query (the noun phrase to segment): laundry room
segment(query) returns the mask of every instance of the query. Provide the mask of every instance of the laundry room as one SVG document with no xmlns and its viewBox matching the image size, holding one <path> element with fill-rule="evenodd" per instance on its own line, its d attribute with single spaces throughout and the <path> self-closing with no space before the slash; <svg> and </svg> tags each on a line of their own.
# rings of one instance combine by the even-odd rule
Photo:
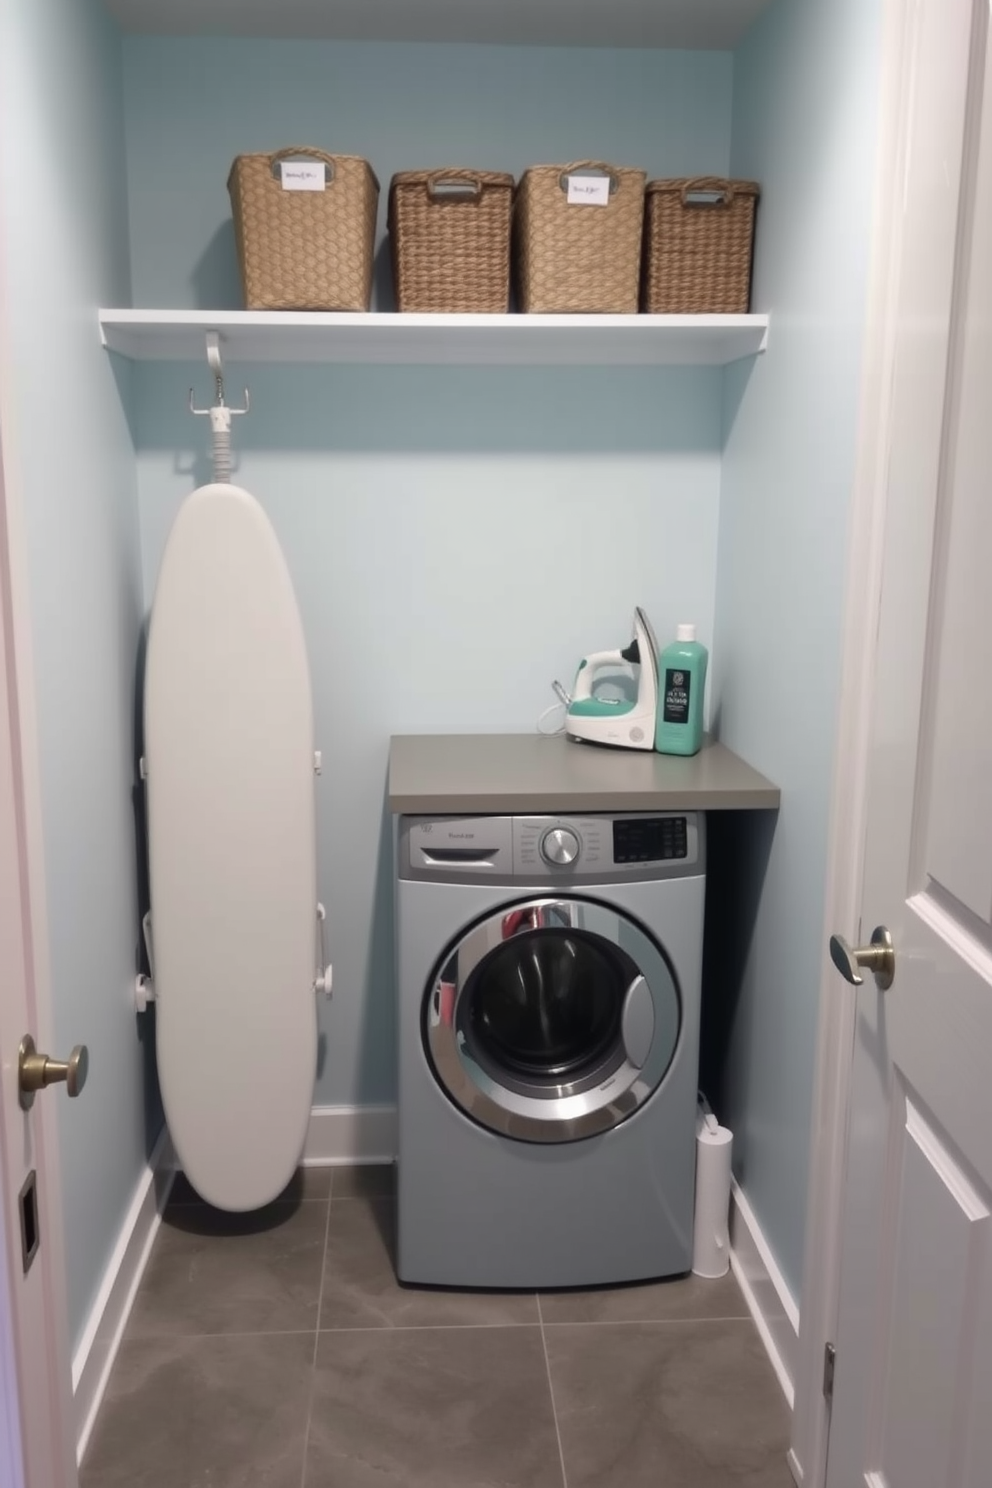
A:
<svg viewBox="0 0 992 1488">
<path fill-rule="evenodd" d="M 400 170 L 459 165 L 520 175 L 537 161 L 610 162 L 661 177 L 741 178 L 760 183 L 750 311 L 768 318 L 760 349 L 728 354 L 609 352 L 591 338 L 554 357 L 377 349 L 347 359 L 305 346 L 240 359 L 221 333 L 225 397 L 232 408 L 233 480 L 257 497 L 286 559 L 309 657 L 316 775 L 316 880 L 334 996 L 322 1001 L 300 1211 L 362 1196 L 366 1223 L 340 1240 L 357 1257 L 384 1242 L 397 1137 L 396 809 L 390 797 L 390 742 L 399 736 L 538 736 L 539 725 L 590 652 L 629 644 L 634 606 L 643 606 L 663 647 L 686 621 L 709 650 L 706 733 L 774 786 L 781 806 L 702 811 L 708 884 L 699 1066 L 709 1099 L 733 1134 L 738 1247 L 756 1262 L 776 1373 L 755 1344 L 780 1400 L 792 1406 L 797 1380 L 824 899 L 871 219 L 881 4 L 808 0 L 712 5 L 695 30 L 675 3 L 667 27 L 633 2 L 562 22 L 562 43 L 518 17 L 505 40 L 452 39 L 396 20 L 396 6 L 365 32 L 351 17 L 336 36 L 299 24 L 273 36 L 275 5 L 239 28 L 221 4 L 212 27 L 179 2 L 153 20 L 130 0 L 8 0 L 0 59 L 2 449 L 13 545 L 22 557 L 18 600 L 35 773 L 29 794 L 44 925 L 38 975 L 50 986 L 52 1043 L 90 1048 L 88 1089 L 58 1112 L 68 1328 L 77 1439 L 87 1442 L 144 1262 L 163 1187 L 154 1008 L 135 1011 L 135 975 L 147 972 L 142 690 L 149 618 L 170 531 L 190 491 L 211 481 L 209 420 L 216 379 L 198 323 L 176 353 L 139 328 L 125 352 L 102 345 L 98 310 L 228 314 L 244 307 L 227 177 L 237 155 L 303 145 L 368 159 L 380 181 L 371 317 L 395 310 L 385 215 L 389 179 Z M 698 1482 L 787 1482 L 788 1412 L 738 1479 L 732 1460 Z M 422 1326 L 416 1304 L 400 1290 L 344 1303 L 334 1326 L 345 1332 L 377 1307 L 395 1326 Z M 604 751 L 621 814 L 636 761 L 634 751 Z M 492 1316 L 452 1310 L 451 1322 L 520 1324 L 514 1300 Z M 557 1482 L 530 1460 L 510 1466 L 506 1482 Z M 252 1332 L 233 1312 L 203 1332 Z M 579 1284 L 544 1271 L 525 1291 Z M 617 1353 L 634 1313 L 608 1320 Z M 590 1321 L 561 1304 L 560 1327 Z M 722 1315 L 705 1299 L 690 1324 Z M 751 1314 L 725 1290 L 734 1321 Z"/>
</svg>

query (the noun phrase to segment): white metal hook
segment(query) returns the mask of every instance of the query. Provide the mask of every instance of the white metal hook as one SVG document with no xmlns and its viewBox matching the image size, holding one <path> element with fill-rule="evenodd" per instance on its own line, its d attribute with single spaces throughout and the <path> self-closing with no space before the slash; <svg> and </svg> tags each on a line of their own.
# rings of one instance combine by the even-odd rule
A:
<svg viewBox="0 0 992 1488">
<path fill-rule="evenodd" d="M 223 361 L 220 346 L 220 333 L 214 330 L 206 332 L 205 337 L 208 366 L 215 379 L 215 388 L 216 402 L 213 408 L 203 409 L 197 408 L 194 403 L 194 391 L 190 388 L 189 405 L 191 413 L 200 416 L 210 415 L 216 425 L 218 409 L 224 409 L 228 416 L 223 422 L 228 429 L 230 425 L 230 416 L 244 414 L 250 412 L 250 396 L 246 386 L 245 391 L 245 408 L 231 408 L 225 403 Z"/>
<path fill-rule="evenodd" d="M 220 336 L 217 330 L 206 331 L 206 350 L 208 365 L 215 376 L 222 379 L 224 374 L 222 356 L 220 348 Z"/>
<path fill-rule="evenodd" d="M 194 400 L 194 389 L 189 390 L 189 406 L 191 414 L 210 417 L 212 431 L 214 476 L 215 483 L 230 484 L 232 466 L 231 451 L 231 425 L 233 416 L 247 414 L 250 410 L 250 397 L 246 386 L 245 391 L 245 406 L 241 408 L 232 408 L 225 403 L 223 368 L 219 332 L 212 330 L 205 335 L 207 360 L 215 381 L 215 402 L 210 408 L 196 408 Z"/>
</svg>

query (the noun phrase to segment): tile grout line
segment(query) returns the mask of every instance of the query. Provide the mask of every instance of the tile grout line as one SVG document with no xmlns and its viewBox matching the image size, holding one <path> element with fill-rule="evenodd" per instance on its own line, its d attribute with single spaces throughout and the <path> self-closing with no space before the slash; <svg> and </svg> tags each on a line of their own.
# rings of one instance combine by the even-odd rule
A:
<svg viewBox="0 0 992 1488">
<path fill-rule="evenodd" d="M 546 1338 L 540 1292 L 535 1294 L 541 1332 L 541 1336 L 552 1408 L 553 1417 L 558 1445 L 563 1488 L 567 1488 L 567 1478 L 561 1434 L 558 1418 Z"/>
<path fill-rule="evenodd" d="M 473 1321 L 464 1323 L 434 1323 L 412 1324 L 387 1322 L 383 1323 L 344 1325 L 319 1330 L 323 1333 L 331 1334 L 352 1333 L 372 1333 L 378 1335 L 390 1335 L 396 1333 L 411 1331 L 501 1331 L 536 1329 L 540 1327 L 539 1323 L 511 1322 L 485 1322 Z"/>
<path fill-rule="evenodd" d="M 188 1340 L 300 1337 L 309 1335 L 316 1330 L 308 1328 L 302 1329 L 278 1329 L 224 1330 L 209 1332 L 140 1332 L 129 1335 L 129 1342 L 147 1343 L 164 1341 L 177 1343 Z"/>
<path fill-rule="evenodd" d="M 247 1329 L 192 1333 L 142 1332 L 134 1336 L 134 1341 L 147 1342 L 162 1340 L 284 1337 L 304 1336 L 314 1332 L 333 1334 L 363 1332 L 386 1333 L 410 1331 L 444 1331 L 529 1329 L 540 1327 L 541 1323 L 525 1322 L 486 1322 L 475 1321 L 464 1323 L 434 1323 L 412 1324 L 401 1323 L 337 1326 L 321 1329 Z M 624 1327 L 674 1328 L 707 1324 L 750 1324 L 754 1321 L 748 1317 L 730 1315 L 723 1317 L 676 1319 L 620 1319 L 544 1322 L 544 1328 L 555 1330 Z"/>
<path fill-rule="evenodd" d="M 330 1220 L 334 1186 L 332 1175 L 327 1198 L 327 1214 L 325 1222 L 325 1234 L 321 1257 L 321 1270 L 313 1353 L 311 1367 L 306 1423 L 303 1438 L 303 1445 L 300 1488 L 305 1488 L 309 1440 L 309 1436 L 312 1420 L 315 1385 L 315 1375 L 320 1336 L 320 1322 L 326 1267 Z"/>
<path fill-rule="evenodd" d="M 666 1318 L 662 1317 L 626 1318 L 572 1319 L 545 1322 L 544 1326 L 548 1328 L 642 1327 L 671 1327 L 694 1326 L 713 1323 L 719 1324 L 753 1322 L 750 1317 L 743 1315 L 728 1315 L 724 1316 Z"/>
</svg>

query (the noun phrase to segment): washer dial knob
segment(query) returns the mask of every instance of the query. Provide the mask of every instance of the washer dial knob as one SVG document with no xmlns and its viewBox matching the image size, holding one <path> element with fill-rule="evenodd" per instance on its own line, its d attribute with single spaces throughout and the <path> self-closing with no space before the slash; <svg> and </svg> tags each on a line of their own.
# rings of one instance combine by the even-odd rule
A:
<svg viewBox="0 0 992 1488">
<path fill-rule="evenodd" d="M 572 829 L 565 827 L 557 827 L 546 831 L 540 842 L 540 852 L 545 861 L 552 866 L 562 867 L 570 865 L 578 859 L 580 852 L 580 839 Z"/>
</svg>

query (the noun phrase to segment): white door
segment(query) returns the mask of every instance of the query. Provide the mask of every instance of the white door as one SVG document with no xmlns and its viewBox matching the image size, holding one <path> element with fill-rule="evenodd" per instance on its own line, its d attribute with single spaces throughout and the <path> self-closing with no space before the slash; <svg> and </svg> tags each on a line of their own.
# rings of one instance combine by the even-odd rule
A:
<svg viewBox="0 0 992 1488">
<path fill-rule="evenodd" d="M 836 1373 L 827 1465 L 827 1488 L 987 1488 L 992 1481 L 992 56 L 988 0 L 918 0 L 911 13 L 901 263 L 895 282 L 896 336 L 886 491 L 885 540 L 869 766 L 861 941 L 885 925 L 895 945 L 894 981 L 881 991 L 868 967 L 858 997 L 845 1190 Z"/>
<path fill-rule="evenodd" d="M 29 1113 L 20 1108 L 17 1053 L 24 1033 L 43 1037 L 49 1031 L 35 975 L 27 818 L 22 746 L 23 740 L 12 593 L 13 512 L 5 498 L 3 448 L 0 441 L 0 1224 L 0 1488 L 74 1488 L 76 1477 L 64 1289 L 62 1217 L 59 1204 L 54 1101 L 66 1097 L 58 1087 L 40 1094 Z M 38 1242 L 28 1270 L 23 1262 L 24 1238 Z M 29 1197 L 33 1174 L 37 1201 Z M 22 1212 L 28 1235 L 22 1235 Z"/>
</svg>

